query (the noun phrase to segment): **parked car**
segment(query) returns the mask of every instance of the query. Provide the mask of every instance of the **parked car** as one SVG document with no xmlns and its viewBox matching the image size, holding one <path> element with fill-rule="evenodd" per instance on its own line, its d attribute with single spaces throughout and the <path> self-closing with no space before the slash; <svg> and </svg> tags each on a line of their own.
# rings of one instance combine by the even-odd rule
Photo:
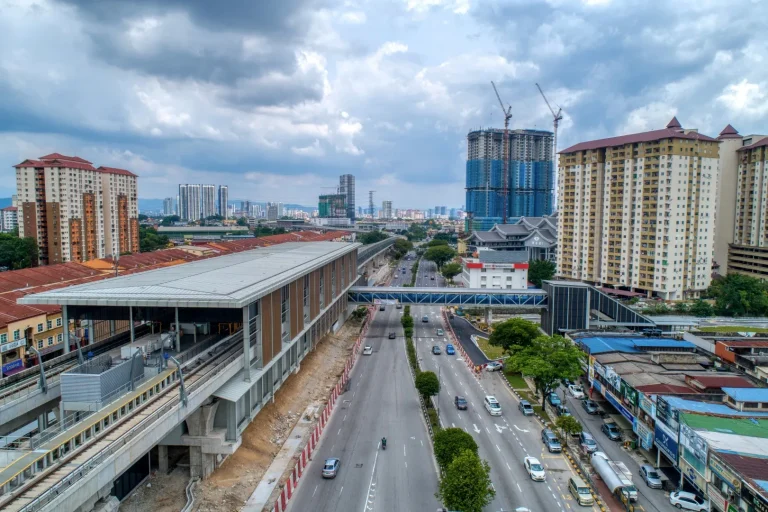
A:
<svg viewBox="0 0 768 512">
<path fill-rule="evenodd" d="M 503 366 L 502 363 L 500 363 L 496 361 L 492 361 L 486 364 L 486 371 L 490 372 L 502 370 Z"/>
<path fill-rule="evenodd" d="M 612 441 L 620 441 L 622 438 L 621 431 L 615 423 L 609 422 L 611 423 L 604 423 L 601 428 L 602 432 Z"/>
<path fill-rule="evenodd" d="M 397 303 L 396 305 L 396 309 L 402 309 L 402 307 L 403 307 L 401 303 Z"/>
<path fill-rule="evenodd" d="M 562 447 L 560 442 L 552 430 L 548 429 L 543 429 L 541 435 L 542 441 L 547 448 L 549 452 L 554 453 L 558 453 L 562 451 Z"/>
<path fill-rule="evenodd" d="M 444 335 L 444 331 L 442 329 L 438 328 L 437 330 L 436 328 L 436 335 L 438 336 L 442 336 Z"/>
<path fill-rule="evenodd" d="M 440 355 L 441 353 L 441 349 L 438 345 L 434 345 L 432 348 L 432 353 L 436 355 Z"/>
<path fill-rule="evenodd" d="M 396 337 L 396 333 L 393 331 L 394 332 L 390 332 L 388 336 L 389 339 L 395 339 Z"/>
<path fill-rule="evenodd" d="M 363 355 L 372 355 L 373 350 L 372 346 L 368 345 L 364 346 Z"/>
<path fill-rule="evenodd" d="M 594 438 L 591 433 L 585 432 L 581 432 L 579 435 L 579 444 L 583 451 L 589 454 L 594 453 L 598 448 L 597 444 Z"/>
<path fill-rule="evenodd" d="M 336 478 L 340 465 L 340 460 L 336 458 L 329 458 L 325 460 L 325 462 L 322 471 L 322 478 Z"/>
<path fill-rule="evenodd" d="M 709 511 L 709 503 L 693 493 L 681 491 L 675 491 L 669 495 L 670 504 L 679 509 L 698 511 Z"/>
<path fill-rule="evenodd" d="M 561 404 L 556 407 L 556 412 L 558 416 L 571 416 L 571 414 L 567 406 Z"/>
<path fill-rule="evenodd" d="M 426 323 L 430 322 L 429 321 L 428 315 L 427 317 L 426 315 L 422 317 L 422 322 Z"/>
<path fill-rule="evenodd" d="M 534 410 L 531 404 L 526 400 L 521 400 L 518 407 L 522 414 L 526 416 L 534 414 Z"/>
<path fill-rule="evenodd" d="M 661 489 L 663 486 L 661 477 L 658 471 L 652 466 L 648 464 L 645 464 L 640 467 L 639 472 L 641 477 L 649 487 L 659 489 Z"/>
<path fill-rule="evenodd" d="M 446 347 L 446 354 L 449 355 L 454 355 L 455 353 L 455 349 L 453 345 L 451 344 L 447 344 Z"/>
<path fill-rule="evenodd" d="M 524 459 L 524 465 L 526 470 L 530 476 L 532 480 L 537 481 L 545 481 L 546 477 L 543 465 L 535 457 L 527 456 Z"/>
<path fill-rule="evenodd" d="M 467 410 L 468 408 L 468 403 L 464 396 L 455 396 L 455 405 L 458 410 Z"/>
<path fill-rule="evenodd" d="M 386 309 L 384 305 L 380 305 L 379 311 L 385 311 L 385 309 Z"/>
<path fill-rule="evenodd" d="M 583 399 L 585 396 L 584 391 L 582 386 L 573 384 L 569 386 L 568 385 L 568 390 L 572 397 L 576 398 L 577 399 Z"/>
<path fill-rule="evenodd" d="M 435 277 L 433 276 L 432 275 L 430 279 L 432 280 L 435 280 Z"/>
<path fill-rule="evenodd" d="M 582 407 L 588 414 L 593 415 L 598 414 L 600 410 L 596 402 L 590 399 L 586 399 L 581 402 Z"/>
<path fill-rule="evenodd" d="M 559 396 L 554 392 L 552 392 L 547 396 L 547 401 L 554 407 L 556 407 L 561 404 L 561 400 Z"/>
</svg>

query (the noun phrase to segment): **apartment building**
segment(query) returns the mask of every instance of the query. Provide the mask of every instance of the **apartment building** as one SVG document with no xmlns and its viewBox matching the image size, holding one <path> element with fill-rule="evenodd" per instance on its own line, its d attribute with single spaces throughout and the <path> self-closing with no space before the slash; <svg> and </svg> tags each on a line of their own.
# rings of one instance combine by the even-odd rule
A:
<svg viewBox="0 0 768 512">
<path fill-rule="evenodd" d="M 393 218 L 392 206 L 392 201 L 383 201 L 382 203 L 381 218 L 388 220 L 389 220 Z"/>
<path fill-rule="evenodd" d="M 719 168 L 719 141 L 690 129 L 684 129 L 674 117 L 664 129 L 579 143 L 560 152 L 560 158 L 557 266 L 560 277 L 636 292 L 669 300 L 696 297 L 710 285 L 713 256 L 716 202 Z"/>
<path fill-rule="evenodd" d="M 88 160 L 54 153 L 36 159 L 28 159 L 15 166 L 19 208 L 18 223 L 20 236 L 36 237 L 40 250 L 40 263 L 45 265 L 72 261 L 83 262 L 124 252 L 139 252 L 137 188 L 137 175 L 127 170 L 101 166 L 96 168 Z"/>
<path fill-rule="evenodd" d="M 228 196 L 228 186 L 224 185 L 219 185 L 218 190 L 218 214 L 225 219 L 229 218 L 228 205 L 229 201 Z"/>
<path fill-rule="evenodd" d="M 0 232 L 11 232 L 18 227 L 18 208 L 15 206 L 9 206 L 4 208 L 0 209 Z"/>
<path fill-rule="evenodd" d="M 750 143 L 739 147 L 736 152 L 738 160 L 737 175 L 735 182 L 735 213 L 733 219 L 733 241 L 728 250 L 728 271 L 747 275 L 761 279 L 768 279 L 768 228 L 766 224 L 768 220 L 768 205 L 766 201 L 768 190 L 768 137 L 754 136 L 743 140 Z"/>
<path fill-rule="evenodd" d="M 164 216 L 170 216 L 174 215 L 174 202 L 173 198 L 169 197 L 168 197 L 163 200 L 163 212 Z"/>
<path fill-rule="evenodd" d="M 202 218 L 205 219 L 218 213 L 216 206 L 216 189 L 215 185 L 201 185 L 202 201 Z"/>
</svg>

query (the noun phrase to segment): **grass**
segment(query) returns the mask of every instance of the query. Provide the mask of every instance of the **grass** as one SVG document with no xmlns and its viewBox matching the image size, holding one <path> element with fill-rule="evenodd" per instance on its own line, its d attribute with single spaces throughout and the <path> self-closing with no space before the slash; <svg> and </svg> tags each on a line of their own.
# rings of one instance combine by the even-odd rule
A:
<svg viewBox="0 0 768 512">
<path fill-rule="evenodd" d="M 722 333 L 743 332 L 768 333 L 768 328 L 755 327 L 751 326 L 703 326 L 698 328 L 699 331 L 706 332 L 718 332 Z"/>
<path fill-rule="evenodd" d="M 502 347 L 498 347 L 490 345 L 488 338 L 477 336 L 478 345 L 488 359 L 499 359 L 504 355 L 504 351 Z"/>
<path fill-rule="evenodd" d="M 518 390 L 528 390 L 528 386 L 526 382 L 523 378 L 520 373 L 511 373 L 509 374 L 505 373 L 505 375 L 512 388 Z"/>
</svg>

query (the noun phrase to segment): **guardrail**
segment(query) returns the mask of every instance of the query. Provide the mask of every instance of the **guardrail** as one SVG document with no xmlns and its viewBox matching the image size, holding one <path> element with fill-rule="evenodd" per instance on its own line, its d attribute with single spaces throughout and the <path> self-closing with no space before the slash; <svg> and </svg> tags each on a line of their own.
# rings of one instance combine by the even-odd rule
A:
<svg viewBox="0 0 768 512">
<path fill-rule="evenodd" d="M 363 246 L 358 249 L 357 256 L 357 262 L 359 267 L 383 250 L 394 244 L 396 237 L 391 237 L 384 240 L 368 245 Z"/>
<path fill-rule="evenodd" d="M 31 393 L 40 392 L 39 381 L 34 384 L 30 383 L 26 386 L 22 387 L 19 391 L 13 392 L 0 398 L 0 406 L 5 406 L 22 399 L 26 399 Z M 60 380 L 60 374 L 49 377 L 46 376 L 46 381 L 48 386 L 58 383 Z"/>
</svg>

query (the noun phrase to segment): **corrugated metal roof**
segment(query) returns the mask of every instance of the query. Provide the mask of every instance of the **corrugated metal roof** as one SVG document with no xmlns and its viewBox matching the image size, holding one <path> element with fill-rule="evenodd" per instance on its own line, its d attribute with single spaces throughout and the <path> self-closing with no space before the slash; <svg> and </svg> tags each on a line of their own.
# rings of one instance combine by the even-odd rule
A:
<svg viewBox="0 0 768 512">
<path fill-rule="evenodd" d="M 762 438 L 768 438 L 768 418 L 727 418 L 698 414 L 684 413 L 680 413 L 680 420 L 695 430 L 701 430 Z"/>
<path fill-rule="evenodd" d="M 764 441 L 762 437 L 757 437 L 709 431 L 697 431 L 697 435 L 708 442 L 710 448 L 722 452 L 740 454 L 744 455 L 748 454 L 763 457 L 768 457 L 768 442 Z"/>
<path fill-rule="evenodd" d="M 183 265 L 178 265 L 105 280 L 99 282 L 36 294 L 20 300 L 25 304 L 122 305 L 172 307 L 241 307 L 289 282 L 297 276 L 311 271 L 332 260 L 357 249 L 361 244 L 330 242 L 286 243 L 264 248 L 200 260 Z"/>
<path fill-rule="evenodd" d="M 528 262 L 528 255 L 527 251 L 489 251 L 480 251 L 478 255 L 479 261 L 483 263 L 519 263 Z"/>
<path fill-rule="evenodd" d="M 681 341 L 663 338 L 646 338 L 614 337 L 587 337 L 576 340 L 587 348 L 587 352 L 592 355 L 608 352 L 615 352 L 634 353 L 651 351 L 655 348 L 675 348 L 683 350 L 693 350 L 695 345 L 686 341 Z"/>
<path fill-rule="evenodd" d="M 730 396 L 735 400 L 741 402 L 768 402 L 768 388 L 747 388 L 727 387 L 723 387 L 722 390 L 726 395 Z"/>
<path fill-rule="evenodd" d="M 668 404 L 679 411 L 687 411 L 697 413 L 718 415 L 728 417 L 768 417 L 768 412 L 741 412 L 723 404 L 719 403 L 691 400 L 673 396 L 665 396 L 664 399 Z"/>
</svg>

